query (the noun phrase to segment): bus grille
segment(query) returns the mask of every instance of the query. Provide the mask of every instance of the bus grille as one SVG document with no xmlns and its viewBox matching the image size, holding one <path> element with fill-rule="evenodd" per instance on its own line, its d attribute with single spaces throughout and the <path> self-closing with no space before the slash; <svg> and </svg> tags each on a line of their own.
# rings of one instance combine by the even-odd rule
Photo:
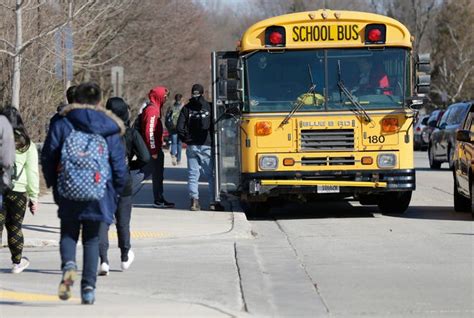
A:
<svg viewBox="0 0 474 318">
<path fill-rule="evenodd" d="M 340 130 L 301 130 L 301 149 L 304 150 L 354 150 L 354 130 L 350 129 L 342 129 Z"/>
<path fill-rule="evenodd" d="M 302 157 L 301 162 L 302 166 L 328 166 L 349 165 L 355 165 L 355 159 L 352 155 L 348 157 Z"/>
</svg>

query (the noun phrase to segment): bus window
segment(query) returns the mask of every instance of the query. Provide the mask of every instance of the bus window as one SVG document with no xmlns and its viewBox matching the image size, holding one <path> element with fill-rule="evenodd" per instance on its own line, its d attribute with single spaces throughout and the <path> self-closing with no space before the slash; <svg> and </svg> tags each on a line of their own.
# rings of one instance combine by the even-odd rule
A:
<svg viewBox="0 0 474 318">
<path fill-rule="evenodd" d="M 310 101 L 302 106 L 299 111 L 318 111 L 346 109 L 352 107 L 348 97 L 342 94 L 339 89 L 338 83 L 340 79 L 343 84 L 366 109 L 381 109 L 402 108 L 405 97 L 406 85 L 406 62 L 408 51 L 404 49 L 394 48 L 386 48 L 382 50 L 370 50 L 365 49 L 339 49 L 284 51 L 275 53 L 261 51 L 249 56 L 246 60 L 246 102 L 244 110 L 252 112 L 266 112 L 289 111 L 298 100 Z M 314 99 L 304 99 L 312 85 L 309 68 L 316 86 Z"/>
<path fill-rule="evenodd" d="M 246 63 L 247 68 L 248 88 L 248 100 L 247 109 L 251 111 L 286 111 L 290 110 L 297 98 L 308 92 L 311 86 L 310 71 L 316 86 L 316 92 L 322 96 L 324 91 L 324 59 L 318 58 L 314 51 L 293 51 L 291 52 L 277 53 L 259 52 L 251 56 Z M 304 106 L 314 110 L 314 107 L 309 106 Z"/>
</svg>

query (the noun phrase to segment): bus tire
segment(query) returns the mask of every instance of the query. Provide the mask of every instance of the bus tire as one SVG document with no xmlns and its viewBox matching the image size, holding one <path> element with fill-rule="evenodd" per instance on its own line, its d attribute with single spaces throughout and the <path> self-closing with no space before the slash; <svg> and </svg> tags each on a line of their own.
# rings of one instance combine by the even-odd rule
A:
<svg viewBox="0 0 474 318">
<path fill-rule="evenodd" d="M 241 206 L 247 217 L 247 219 L 260 218 L 265 217 L 267 216 L 270 209 L 269 203 L 265 202 L 255 202 L 241 201 Z"/>
<path fill-rule="evenodd" d="M 378 207 L 381 213 L 386 214 L 403 214 L 407 209 L 411 200 L 412 191 L 401 191 L 399 192 L 389 192 L 382 195 L 378 203 Z"/>
</svg>

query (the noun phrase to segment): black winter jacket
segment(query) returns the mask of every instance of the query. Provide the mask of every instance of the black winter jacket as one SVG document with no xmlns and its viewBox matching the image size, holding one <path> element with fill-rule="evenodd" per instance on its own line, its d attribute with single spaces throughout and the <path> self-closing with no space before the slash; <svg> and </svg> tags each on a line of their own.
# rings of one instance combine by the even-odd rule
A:
<svg viewBox="0 0 474 318">
<path fill-rule="evenodd" d="M 189 145 L 206 145 L 211 146 L 212 136 L 212 131 L 213 127 L 212 122 L 211 106 L 202 95 L 198 98 L 191 98 L 187 104 L 183 108 L 178 119 L 177 128 L 178 135 L 181 141 Z"/>
<path fill-rule="evenodd" d="M 132 190 L 133 182 L 130 174 L 130 170 L 135 170 L 140 169 L 146 165 L 150 160 L 150 154 L 146 145 L 139 131 L 136 129 L 129 127 L 129 116 L 128 105 L 120 98 L 114 97 L 107 100 L 106 108 L 110 110 L 122 120 L 126 127 L 125 133 L 123 139 L 125 145 L 126 155 L 128 166 L 128 181 L 124 189 L 121 194 L 121 196 L 131 196 L 133 192 Z M 136 157 L 135 161 L 132 159 Z"/>
<path fill-rule="evenodd" d="M 127 159 L 129 170 L 137 170 L 142 168 L 149 162 L 151 157 L 147 147 L 139 131 L 133 128 L 127 127 L 124 137 L 125 142 Z M 129 174 L 129 179 L 126 186 L 121 195 L 124 196 L 131 196 L 133 191 L 132 192 L 133 180 Z M 134 156 L 137 159 L 133 160 Z"/>
</svg>

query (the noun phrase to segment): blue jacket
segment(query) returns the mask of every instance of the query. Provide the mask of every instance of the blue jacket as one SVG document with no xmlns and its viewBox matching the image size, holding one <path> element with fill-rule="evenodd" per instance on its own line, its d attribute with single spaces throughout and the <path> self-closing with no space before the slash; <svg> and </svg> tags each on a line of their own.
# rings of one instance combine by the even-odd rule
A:
<svg viewBox="0 0 474 318">
<path fill-rule="evenodd" d="M 125 148 L 121 136 L 126 132 L 122 120 L 106 109 L 88 105 L 72 104 L 65 107 L 60 113 L 62 117 L 55 121 L 50 128 L 42 150 L 41 159 L 42 168 L 47 187 L 53 187 L 54 200 L 59 205 L 58 214 L 59 218 L 64 219 L 70 218 L 74 219 L 100 221 L 111 224 L 117 207 L 118 195 L 123 189 L 128 180 L 128 172 L 125 159 Z M 72 201 L 62 197 L 58 194 L 56 187 L 62 145 L 72 130 L 66 122 L 64 116 L 70 121 L 76 130 L 99 134 L 103 136 L 107 142 L 112 173 L 112 178 L 108 180 L 106 193 L 102 199 L 98 201 L 82 202 Z"/>
</svg>

